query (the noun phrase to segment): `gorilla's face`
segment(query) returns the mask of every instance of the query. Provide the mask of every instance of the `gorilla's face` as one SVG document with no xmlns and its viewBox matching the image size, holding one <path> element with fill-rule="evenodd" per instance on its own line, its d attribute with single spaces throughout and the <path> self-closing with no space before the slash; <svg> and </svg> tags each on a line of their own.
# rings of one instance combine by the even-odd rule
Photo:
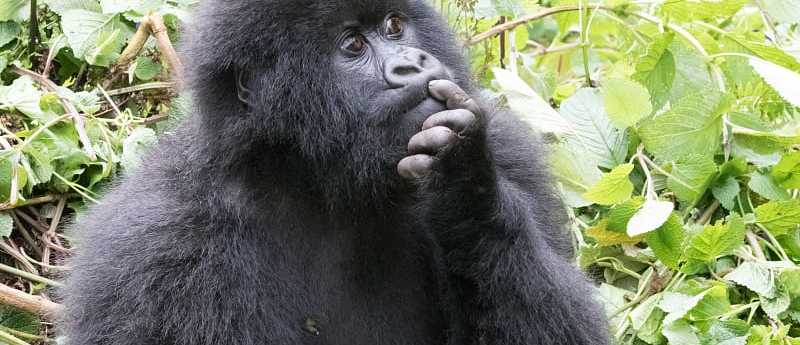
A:
<svg viewBox="0 0 800 345">
<path fill-rule="evenodd" d="M 254 151 L 265 150 L 263 146 L 281 145 L 281 152 L 296 153 L 298 158 L 308 162 L 320 184 L 340 202 L 344 194 L 381 194 L 398 179 L 396 165 L 405 155 L 408 141 L 429 115 L 445 109 L 443 105 L 429 97 L 427 83 L 435 79 L 451 79 L 470 91 L 468 74 L 459 46 L 453 39 L 445 23 L 423 0 L 238 0 L 202 7 L 196 20 L 197 25 L 186 46 L 189 84 L 195 92 L 195 100 L 213 133 L 227 132 L 232 136 L 251 136 L 257 139 L 239 145 L 250 145 Z M 208 46 L 219 48 L 209 52 Z"/>
<path fill-rule="evenodd" d="M 452 79 L 452 72 L 439 59 L 423 49 L 416 32 L 414 19 L 400 12 L 393 11 L 388 13 L 378 23 L 365 25 L 355 21 L 344 22 L 336 40 L 336 50 L 333 54 L 332 63 L 336 72 L 336 79 L 350 81 L 340 86 L 344 94 L 355 95 L 361 104 L 360 108 L 367 119 L 360 119 L 391 132 L 412 127 L 418 127 L 427 116 L 443 109 L 441 104 L 428 96 L 428 81 L 440 79 Z"/>
</svg>

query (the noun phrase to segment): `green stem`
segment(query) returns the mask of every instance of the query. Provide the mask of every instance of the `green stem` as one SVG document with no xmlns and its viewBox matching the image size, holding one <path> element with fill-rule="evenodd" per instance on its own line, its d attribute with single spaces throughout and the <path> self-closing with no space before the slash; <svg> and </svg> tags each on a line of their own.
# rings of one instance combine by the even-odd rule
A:
<svg viewBox="0 0 800 345">
<path fill-rule="evenodd" d="M 27 272 L 20 270 L 10 266 L 4 264 L 0 264 L 0 271 L 15 275 L 26 279 L 32 281 L 45 284 L 51 286 L 57 287 L 61 287 L 64 285 L 56 281 Z"/>
</svg>

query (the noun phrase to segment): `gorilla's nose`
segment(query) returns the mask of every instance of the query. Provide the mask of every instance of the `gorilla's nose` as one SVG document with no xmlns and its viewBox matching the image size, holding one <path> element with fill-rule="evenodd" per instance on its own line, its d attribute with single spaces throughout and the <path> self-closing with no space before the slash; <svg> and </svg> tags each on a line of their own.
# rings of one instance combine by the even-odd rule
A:
<svg viewBox="0 0 800 345">
<path fill-rule="evenodd" d="M 436 58 L 430 54 L 422 50 L 414 48 L 405 48 L 396 55 L 387 58 L 384 63 L 384 78 L 391 88 L 400 88 L 408 86 L 425 86 L 429 81 L 437 79 L 444 79 L 448 76 L 444 65 Z"/>
</svg>

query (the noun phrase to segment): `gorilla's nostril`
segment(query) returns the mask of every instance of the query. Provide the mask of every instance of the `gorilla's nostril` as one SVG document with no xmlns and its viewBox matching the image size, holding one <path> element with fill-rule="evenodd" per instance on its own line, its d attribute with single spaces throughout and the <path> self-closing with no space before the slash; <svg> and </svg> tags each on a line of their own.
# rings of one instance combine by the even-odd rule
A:
<svg viewBox="0 0 800 345">
<path fill-rule="evenodd" d="M 399 76 L 407 76 L 417 74 L 422 72 L 422 69 L 417 66 L 405 65 L 403 66 L 399 66 L 395 67 L 392 71 L 393 74 Z"/>
</svg>

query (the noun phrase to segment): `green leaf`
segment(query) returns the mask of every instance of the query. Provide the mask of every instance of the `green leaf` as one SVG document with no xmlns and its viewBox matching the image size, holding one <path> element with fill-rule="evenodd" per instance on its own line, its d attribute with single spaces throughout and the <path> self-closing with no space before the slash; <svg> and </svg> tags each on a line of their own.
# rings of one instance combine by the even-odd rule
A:
<svg viewBox="0 0 800 345">
<path fill-rule="evenodd" d="M 667 313 L 667 315 L 664 320 L 665 325 L 676 321 L 682 318 L 699 303 L 704 296 L 706 292 L 705 292 L 692 296 L 686 294 L 669 291 L 666 291 L 658 305 L 660 309 Z"/>
<path fill-rule="evenodd" d="M 574 95 L 563 102 L 560 111 L 563 117 L 568 120 L 574 130 L 574 135 L 567 137 L 566 140 L 576 147 L 580 147 L 602 167 L 611 169 L 625 162 L 628 140 L 624 132 L 614 127 L 604 110 L 603 100 L 597 89 L 584 88 L 576 91 Z"/>
<path fill-rule="evenodd" d="M 123 24 L 118 15 L 108 15 L 82 9 L 66 10 L 62 16 L 62 25 L 69 44 L 76 57 L 83 58 L 90 63 L 101 66 L 106 66 L 115 59 L 115 55 L 124 43 L 131 30 Z"/>
<path fill-rule="evenodd" d="M 703 20 L 715 18 L 725 18 L 730 17 L 737 13 L 749 0 L 691 0 L 685 1 L 668 1 L 663 4 L 661 8 L 662 12 L 668 16 L 669 18 L 678 22 L 688 22 L 696 20 Z"/>
<path fill-rule="evenodd" d="M 149 14 L 150 12 L 155 11 L 165 4 L 165 0 L 99 0 L 102 8 L 102 12 L 106 14 L 114 14 L 132 11 L 138 14 L 143 15 Z"/>
<path fill-rule="evenodd" d="M 19 77 L 9 86 L 0 86 L 0 109 L 11 111 L 18 111 L 37 121 L 44 123 L 56 118 L 55 114 L 44 112 L 40 107 L 40 100 L 42 96 L 42 92 L 34 86 L 34 82 L 29 77 Z"/>
<path fill-rule="evenodd" d="M 639 134 L 648 151 L 667 161 L 695 154 L 702 154 L 710 157 L 715 154 L 720 145 L 722 126 L 722 115 L 730 105 L 730 98 L 718 92 L 709 90 L 705 92 L 693 94 L 683 99 L 672 107 L 668 112 L 650 119 L 642 121 Z"/>
<path fill-rule="evenodd" d="M 732 215 L 728 217 L 728 222 L 724 224 L 718 223 L 715 225 L 707 225 L 696 235 L 692 239 L 686 252 L 686 257 L 692 259 L 702 262 L 710 262 L 721 256 L 731 254 L 734 250 L 742 245 L 745 237 L 745 226 L 741 218 L 737 215 Z"/>
<path fill-rule="evenodd" d="M 691 154 L 676 161 L 673 166 L 672 175 L 668 179 L 668 185 L 675 193 L 680 200 L 689 204 L 692 204 L 705 194 L 708 187 L 718 170 L 713 160 L 707 155 Z"/>
<path fill-rule="evenodd" d="M 38 317 L 31 313 L 8 306 L 0 306 L 0 325 L 22 332 L 30 334 L 38 335 L 40 331 L 40 321 Z"/>
<path fill-rule="evenodd" d="M 720 284 L 711 287 L 705 292 L 703 297 L 693 309 L 689 313 L 689 319 L 694 320 L 715 320 L 720 316 L 730 311 L 730 301 L 728 295 L 727 288 L 724 284 Z"/>
<path fill-rule="evenodd" d="M 712 186 L 712 193 L 725 209 L 732 210 L 735 206 L 735 201 L 741 190 L 739 183 L 734 177 L 729 177 L 725 179 L 716 181 Z"/>
<path fill-rule="evenodd" d="M 791 24 L 800 22 L 800 1 L 794 0 L 763 0 L 764 7 L 770 18 L 782 23 Z"/>
<path fill-rule="evenodd" d="M 728 50 L 754 56 L 763 60 L 772 62 L 793 71 L 800 71 L 800 62 L 792 56 L 788 54 L 784 51 L 772 45 L 764 43 L 751 41 L 746 37 L 732 34 L 726 34 L 722 42 Z"/>
<path fill-rule="evenodd" d="M 4 237 L 6 238 L 10 236 L 13 232 L 13 220 L 11 216 L 6 212 L 0 212 L 0 237 Z"/>
<path fill-rule="evenodd" d="M 18 23 L 10 21 L 0 22 L 0 47 L 1 47 L 12 41 L 17 38 L 21 31 L 21 27 Z"/>
<path fill-rule="evenodd" d="M 800 189 L 800 151 L 796 152 L 793 152 L 783 155 L 780 162 L 772 168 L 771 173 L 775 180 L 777 182 L 783 187 L 787 189 Z"/>
<path fill-rule="evenodd" d="M 17 21 L 21 21 L 27 18 L 30 11 L 29 8 L 29 0 L 4 0 L 0 2 L 0 21 L 6 21 L 10 20 Z"/>
<path fill-rule="evenodd" d="M 639 58 L 635 68 L 636 72 L 633 76 L 633 79 L 640 82 L 648 89 L 651 96 L 652 105 L 655 110 L 661 109 L 668 99 L 675 76 L 675 70 L 676 68 L 674 56 L 668 49 L 674 38 L 674 33 L 669 33 L 659 34 L 648 46 L 645 54 Z"/>
<path fill-rule="evenodd" d="M 633 81 L 622 79 L 612 79 L 604 82 L 602 92 L 605 103 L 605 109 L 611 121 L 617 128 L 622 129 L 635 125 L 641 119 L 651 114 L 653 110 L 649 92 L 640 84 Z"/>
<path fill-rule="evenodd" d="M 639 210 L 632 216 L 627 225 L 627 232 L 629 236 L 635 236 L 650 232 L 659 228 L 665 223 L 672 213 L 674 209 L 674 203 L 667 201 L 647 200 Z"/>
<path fill-rule="evenodd" d="M 549 160 L 552 173 L 557 179 L 564 195 L 564 200 L 570 207 L 583 207 L 591 205 L 592 202 L 585 200 L 582 195 L 602 177 L 602 173 L 597 167 L 596 163 L 578 154 L 572 149 L 565 144 L 552 146 Z"/>
<path fill-rule="evenodd" d="M 677 269 L 683 252 L 683 246 L 686 236 L 680 217 L 676 213 L 671 213 L 664 224 L 655 231 L 648 233 L 646 239 L 647 244 L 653 251 L 656 257 L 669 268 Z"/>
<path fill-rule="evenodd" d="M 791 299 L 789 295 L 784 291 L 776 290 L 776 297 L 771 298 L 764 296 L 759 296 L 761 307 L 767 315 L 769 317 L 774 320 L 780 319 L 779 314 L 784 312 L 790 307 L 791 303 Z"/>
<path fill-rule="evenodd" d="M 759 223 L 765 227 L 775 236 L 785 235 L 797 228 L 800 223 L 800 200 L 794 199 L 785 201 L 772 201 L 760 206 L 755 209 L 756 218 Z"/>
<path fill-rule="evenodd" d="M 744 286 L 760 295 L 771 298 L 776 297 L 775 275 L 769 268 L 754 262 L 745 262 L 724 277 L 725 279 L 733 281 L 740 285 Z"/>
<path fill-rule="evenodd" d="M 602 220 L 596 225 L 591 227 L 586 230 L 586 235 L 595 239 L 597 243 L 597 245 L 603 247 L 623 244 L 628 245 L 633 245 L 641 242 L 643 236 L 639 236 L 631 238 L 624 233 L 618 232 L 608 231 L 607 226 L 609 220 Z"/>
<path fill-rule="evenodd" d="M 631 194 L 634 187 L 629 178 L 630 174 L 634 168 L 634 164 L 623 164 L 606 174 L 582 196 L 588 200 L 601 205 L 611 205 L 621 203 L 631 198 Z"/>
<path fill-rule="evenodd" d="M 750 189 L 767 199 L 772 200 L 787 200 L 791 197 L 786 189 L 778 185 L 770 175 L 764 174 L 758 171 L 756 171 L 750 175 L 750 181 L 748 185 Z"/>
<path fill-rule="evenodd" d="M 553 133 L 559 135 L 573 133 L 571 126 L 568 121 L 552 108 L 549 103 L 540 96 L 517 75 L 507 70 L 497 68 L 492 70 L 496 79 L 494 84 L 505 97 L 509 108 L 524 121 L 533 128 L 545 133 Z"/>
<path fill-rule="evenodd" d="M 135 76 L 140 80 L 147 81 L 152 79 L 160 73 L 162 69 L 162 66 L 151 59 L 147 57 L 139 57 L 136 61 L 136 68 L 134 71 Z M 555 113 L 554 109 L 552 113 Z"/>
<path fill-rule="evenodd" d="M 611 208 L 608 214 L 608 229 L 611 231 L 627 233 L 627 231 L 630 220 L 640 209 L 643 205 L 645 201 L 643 197 L 637 196 L 620 204 L 618 204 Z"/>
<path fill-rule="evenodd" d="M 782 98 L 796 107 L 800 107 L 800 89 L 796 86 L 800 84 L 800 74 L 794 72 L 786 68 L 765 60 L 754 58 L 750 58 L 750 64 L 754 70 L 759 73 L 766 83 L 770 85 Z"/>
</svg>

